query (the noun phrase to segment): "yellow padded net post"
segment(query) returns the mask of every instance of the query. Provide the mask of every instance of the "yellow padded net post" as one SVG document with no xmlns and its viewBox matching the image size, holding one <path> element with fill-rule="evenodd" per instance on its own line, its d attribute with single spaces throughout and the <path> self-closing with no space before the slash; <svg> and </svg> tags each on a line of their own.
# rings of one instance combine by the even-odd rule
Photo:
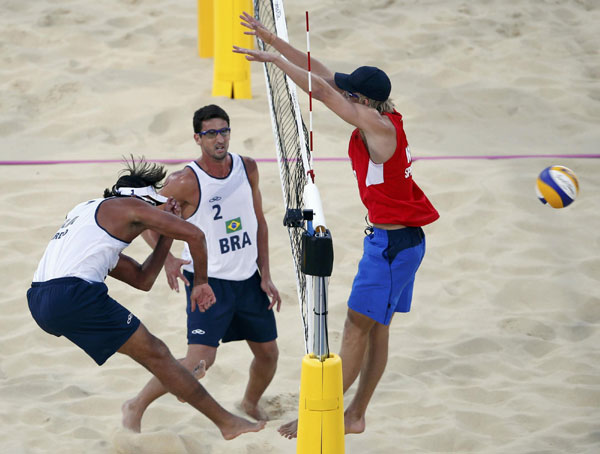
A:
<svg viewBox="0 0 600 454">
<path fill-rule="evenodd" d="M 198 53 L 201 58 L 209 58 L 213 57 L 214 51 L 214 41 L 213 37 L 214 33 L 214 0 L 197 0 L 198 18 L 197 16 L 198 38 Z"/>
<path fill-rule="evenodd" d="M 252 97 L 251 91 L 250 62 L 242 55 L 231 52 L 233 45 L 249 48 L 253 47 L 253 36 L 244 34 L 245 29 L 240 23 L 240 14 L 244 11 L 253 14 L 252 0 L 216 0 L 214 4 L 214 22 L 215 26 L 214 41 L 214 67 L 212 96 L 225 96 L 237 99 L 248 99 Z"/>
<path fill-rule="evenodd" d="M 297 441 L 297 454 L 341 454 L 345 453 L 344 434 L 343 385 L 341 357 L 332 353 L 325 361 L 320 361 L 314 354 L 304 356 L 302 364 Z"/>
</svg>

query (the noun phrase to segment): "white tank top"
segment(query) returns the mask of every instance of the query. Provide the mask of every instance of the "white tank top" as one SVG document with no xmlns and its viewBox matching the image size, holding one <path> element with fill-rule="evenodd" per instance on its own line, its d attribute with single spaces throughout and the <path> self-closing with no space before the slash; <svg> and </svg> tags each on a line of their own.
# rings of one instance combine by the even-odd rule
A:
<svg viewBox="0 0 600 454">
<path fill-rule="evenodd" d="M 192 161 L 187 167 L 193 170 L 198 180 L 199 190 L 199 204 L 195 212 L 187 220 L 201 229 L 206 236 L 208 261 L 208 277 L 238 281 L 248 279 L 256 272 L 258 252 L 257 245 L 257 232 L 258 224 L 253 204 L 252 191 L 243 160 L 239 155 L 231 153 L 232 166 L 229 174 L 223 178 L 213 177 Z M 187 242 L 181 255 L 183 259 L 192 260 Z M 185 270 L 193 272 L 193 264 L 184 265 Z"/>
<path fill-rule="evenodd" d="M 108 274 L 117 264 L 120 252 L 130 244 L 112 236 L 96 223 L 96 213 L 99 206 L 107 199 L 101 198 L 79 204 L 69 212 L 64 223 L 50 241 L 33 277 L 33 282 L 42 282 L 57 278 L 68 277 L 77 277 L 90 282 L 103 282 Z"/>
</svg>

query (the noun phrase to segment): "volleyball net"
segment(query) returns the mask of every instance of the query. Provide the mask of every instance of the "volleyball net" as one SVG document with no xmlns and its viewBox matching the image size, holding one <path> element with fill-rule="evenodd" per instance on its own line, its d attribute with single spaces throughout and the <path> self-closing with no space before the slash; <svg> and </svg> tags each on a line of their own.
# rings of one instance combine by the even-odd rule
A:
<svg viewBox="0 0 600 454">
<path fill-rule="evenodd" d="M 311 319 L 313 310 L 312 283 L 313 277 L 302 273 L 302 245 L 304 229 L 292 226 L 286 216 L 290 213 L 301 213 L 306 206 L 304 201 L 306 186 L 312 186 L 312 158 L 309 145 L 309 133 L 302 119 L 295 83 L 273 64 L 265 63 L 264 70 L 269 104 L 285 208 L 287 225 L 296 277 L 298 298 L 304 331 L 305 350 L 308 354 L 313 347 L 313 324 Z M 254 0 L 254 10 L 256 18 L 267 28 L 284 40 L 288 40 L 287 28 L 282 0 Z M 257 39 L 260 50 L 268 50 L 269 45 Z M 316 202 L 320 205 L 317 191 Z"/>
<path fill-rule="evenodd" d="M 344 454 L 343 387 L 341 358 L 329 352 L 327 327 L 328 299 L 328 282 L 333 266 L 333 248 L 331 235 L 326 225 L 318 189 L 314 183 L 310 134 L 303 122 L 298 101 L 296 87 L 292 80 L 272 63 L 264 63 L 264 70 L 285 208 L 284 224 L 288 229 L 297 285 L 298 296 L 304 331 L 305 353 L 302 362 L 298 415 L 297 454 Z M 282 40 L 288 41 L 287 29 L 282 0 L 254 0 L 255 17 Z M 260 50 L 267 50 L 264 42 L 257 40 Z M 308 13 L 306 13 L 307 27 L 307 48 L 309 48 L 308 35 Z M 310 57 L 308 57 L 309 87 L 310 93 Z M 312 130 L 312 111 L 310 119 Z"/>
</svg>

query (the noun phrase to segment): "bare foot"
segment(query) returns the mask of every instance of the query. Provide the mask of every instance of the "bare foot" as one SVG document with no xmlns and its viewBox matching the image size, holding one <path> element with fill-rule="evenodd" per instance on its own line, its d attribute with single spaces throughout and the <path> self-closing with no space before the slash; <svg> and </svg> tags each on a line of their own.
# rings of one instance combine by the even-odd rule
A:
<svg viewBox="0 0 600 454">
<path fill-rule="evenodd" d="M 292 439 L 297 437 L 297 428 L 298 420 L 294 420 L 281 426 L 278 428 L 278 432 L 284 437 L 288 439 Z"/>
<path fill-rule="evenodd" d="M 206 374 L 206 361 L 204 360 L 200 360 L 198 364 L 191 372 L 194 377 L 198 380 L 202 379 Z M 178 400 L 183 403 L 187 403 L 184 399 L 177 397 Z"/>
<path fill-rule="evenodd" d="M 366 421 L 364 415 L 355 415 L 349 412 L 345 412 L 344 417 L 345 430 L 345 434 L 358 434 L 364 432 L 366 425 Z"/>
<path fill-rule="evenodd" d="M 142 415 L 136 408 L 134 404 L 134 398 L 125 402 L 122 406 L 122 423 L 123 427 L 137 433 L 141 433 L 141 421 Z"/>
<path fill-rule="evenodd" d="M 266 421 L 259 421 L 254 423 L 242 418 L 232 415 L 231 419 L 227 424 L 220 428 L 222 435 L 225 440 L 231 440 L 237 437 L 242 434 L 250 432 L 257 432 L 263 429 L 266 425 Z"/>
<path fill-rule="evenodd" d="M 267 413 L 258 405 L 245 400 L 240 403 L 241 409 L 247 414 L 253 418 L 260 421 L 268 421 L 269 419 Z"/>
<path fill-rule="evenodd" d="M 366 421 L 364 416 L 355 418 L 345 413 L 345 434 L 356 434 L 364 432 L 366 425 Z M 279 427 L 278 431 L 284 438 L 292 439 L 297 437 L 297 427 L 298 421 L 294 420 Z"/>
</svg>

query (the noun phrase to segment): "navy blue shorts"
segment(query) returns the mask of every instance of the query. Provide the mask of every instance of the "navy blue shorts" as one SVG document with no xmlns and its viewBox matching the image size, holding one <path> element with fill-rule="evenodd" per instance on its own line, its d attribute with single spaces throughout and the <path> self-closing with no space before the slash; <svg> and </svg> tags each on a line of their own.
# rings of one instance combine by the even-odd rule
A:
<svg viewBox="0 0 600 454">
<path fill-rule="evenodd" d="M 425 253 L 425 237 L 423 231 L 420 227 L 408 227 L 396 230 L 384 230 L 375 228 L 373 233 L 364 238 L 364 252 L 353 284 L 348 306 L 352 309 L 384 325 L 388 325 L 394 312 L 410 312 L 414 281 L 416 272 L 420 265 Z"/>
<path fill-rule="evenodd" d="M 243 281 L 235 281 L 212 278 L 208 278 L 208 283 L 216 296 L 216 303 L 205 312 L 201 312 L 197 309 L 192 313 L 190 309 L 190 296 L 193 285 L 186 286 L 187 302 L 187 314 L 188 344 L 199 344 L 215 347 L 219 347 L 219 341 L 226 342 L 244 340 L 261 343 L 272 341 L 277 338 L 277 332 L 274 313 L 272 309 L 268 309 L 270 302 L 267 295 L 260 286 L 261 279 L 258 270 L 252 277 Z M 194 274 L 184 270 L 185 277 L 192 283 Z"/>
<path fill-rule="evenodd" d="M 27 293 L 28 305 L 34 319 L 43 330 L 55 336 L 64 336 L 84 350 L 100 366 L 130 338 L 140 325 L 139 319 L 108 295 L 107 285 L 100 282 L 90 283 L 77 277 L 66 277 L 43 282 L 33 282 Z"/>
</svg>

